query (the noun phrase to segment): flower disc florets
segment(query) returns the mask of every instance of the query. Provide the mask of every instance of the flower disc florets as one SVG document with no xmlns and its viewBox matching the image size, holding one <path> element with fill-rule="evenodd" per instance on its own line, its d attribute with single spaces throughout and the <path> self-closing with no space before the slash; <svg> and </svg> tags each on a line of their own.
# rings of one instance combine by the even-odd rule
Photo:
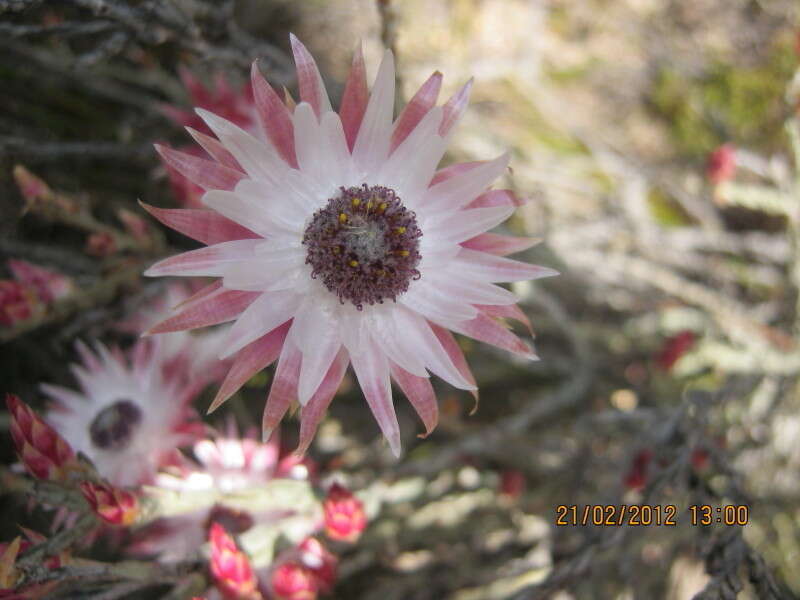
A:
<svg viewBox="0 0 800 600">
<path fill-rule="evenodd" d="M 135 403 L 127 399 L 119 399 L 100 411 L 89 426 L 90 437 L 93 445 L 103 450 L 121 450 L 129 445 L 136 429 L 142 420 L 142 411 Z"/>
<path fill-rule="evenodd" d="M 419 279 L 420 273 L 416 268 L 420 261 L 419 242 L 422 233 L 417 223 L 415 213 L 406 209 L 393 190 L 382 186 L 370 186 L 364 184 L 360 187 L 341 188 L 339 196 L 329 199 L 325 207 L 316 211 L 305 230 L 302 243 L 307 247 L 306 263 L 312 266 L 312 278 L 320 277 L 327 289 L 338 296 L 341 302 L 349 301 L 361 310 L 364 304 L 382 303 L 387 297 L 393 300 L 407 290 L 412 279 Z"/>
</svg>

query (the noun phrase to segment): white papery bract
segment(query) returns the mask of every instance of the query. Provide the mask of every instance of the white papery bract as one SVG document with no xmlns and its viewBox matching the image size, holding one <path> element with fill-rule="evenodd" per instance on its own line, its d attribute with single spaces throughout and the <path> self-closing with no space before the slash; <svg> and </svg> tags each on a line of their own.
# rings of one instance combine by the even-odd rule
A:
<svg viewBox="0 0 800 600">
<path fill-rule="evenodd" d="M 211 408 L 216 408 L 256 372 L 277 359 L 276 372 L 264 412 L 263 427 L 265 436 L 278 424 L 294 400 L 301 404 L 300 451 L 307 448 L 346 370 L 351 363 L 368 404 L 395 454 L 400 452 L 400 434 L 391 395 L 391 379 L 404 391 L 430 432 L 437 423 L 437 402 L 428 376 L 432 373 L 458 388 L 475 391 L 475 381 L 450 331 L 463 334 L 530 358 L 536 357 L 528 346 L 495 319 L 502 316 L 527 322 L 512 293 L 496 284 L 555 275 L 553 270 L 512 260 L 503 256 L 530 247 L 535 241 L 485 232 L 506 220 L 520 203 L 511 191 L 487 189 L 508 167 L 508 154 L 486 162 L 460 163 L 437 171 L 449 139 L 467 104 L 471 81 L 441 107 L 435 106 L 442 75 L 434 73 L 394 119 L 394 59 L 386 51 L 370 93 L 360 51 L 355 56 L 338 113 L 333 111 L 314 60 L 298 40 L 292 36 L 301 103 L 283 102 L 253 65 L 251 86 L 262 134 L 253 136 L 229 121 L 204 110 L 197 111 L 217 138 L 190 131 L 209 155 L 208 160 L 159 146 L 164 161 L 207 191 L 202 200 L 207 210 L 145 208 L 158 219 L 208 246 L 158 262 L 145 274 L 218 277 L 218 282 L 155 330 L 172 331 L 234 321 L 221 357 L 233 357 L 232 366 Z"/>
</svg>

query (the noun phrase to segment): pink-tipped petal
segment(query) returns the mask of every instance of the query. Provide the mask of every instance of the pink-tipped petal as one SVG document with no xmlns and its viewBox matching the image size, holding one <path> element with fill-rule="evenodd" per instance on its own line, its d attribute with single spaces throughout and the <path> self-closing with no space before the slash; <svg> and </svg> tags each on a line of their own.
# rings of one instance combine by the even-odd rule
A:
<svg viewBox="0 0 800 600">
<path fill-rule="evenodd" d="M 219 141 L 212 137 L 198 131 L 190 127 L 186 127 L 187 131 L 192 137 L 210 156 L 223 165 L 230 168 L 241 172 L 242 168 L 233 156 Z"/>
<path fill-rule="evenodd" d="M 287 322 L 253 342 L 238 352 L 233 360 L 231 367 L 208 410 L 208 414 L 212 412 L 239 390 L 250 378 L 276 360 L 280 353 L 290 326 L 291 320 Z"/>
<path fill-rule="evenodd" d="M 369 95 L 362 47 L 360 43 L 353 57 L 352 64 L 342 97 L 339 113 L 347 142 L 348 150 L 352 151 L 367 106 Z"/>
<path fill-rule="evenodd" d="M 436 172 L 430 183 L 430 187 L 447 180 L 455 176 L 469 171 L 487 162 L 485 161 L 470 161 L 468 162 L 456 163 L 443 168 Z"/>
<path fill-rule="evenodd" d="M 458 174 L 428 189 L 426 194 L 429 210 L 438 212 L 456 210 L 464 207 L 481 194 L 507 169 L 509 160 L 508 152 L 494 159 Z M 468 209 L 472 210 L 490 210 L 488 209 Z M 499 209 L 504 207 L 491 207 Z"/>
<path fill-rule="evenodd" d="M 437 71 L 424 83 L 401 112 L 395 124 L 390 145 L 390 153 L 394 151 L 419 123 L 422 119 L 435 104 L 439 94 L 443 78 L 441 73 Z"/>
<path fill-rule="evenodd" d="M 346 350 L 342 348 L 329 368 L 319 387 L 306 405 L 301 408 L 301 422 L 298 447 L 296 453 L 302 455 L 306 452 L 315 434 L 319 424 L 341 383 L 349 363 L 349 357 Z"/>
<path fill-rule="evenodd" d="M 512 190 L 490 190 L 480 195 L 465 207 L 468 208 L 482 208 L 498 206 L 513 206 L 518 207 L 522 206 L 527 202 L 527 198 L 520 198 Z"/>
<path fill-rule="evenodd" d="M 221 164 L 156 144 L 155 148 L 166 163 L 192 182 L 206 190 L 214 189 L 233 190 L 238 182 L 245 177 L 244 173 Z"/>
<path fill-rule="evenodd" d="M 290 406 L 297 398 L 297 385 L 302 357 L 299 351 L 288 339 L 284 344 L 279 358 L 274 377 L 264 410 L 262 422 L 262 440 L 268 440 L 273 431 L 285 414 Z"/>
<path fill-rule="evenodd" d="M 385 160 L 388 155 L 391 135 L 395 92 L 395 73 L 394 58 L 392 52 L 387 50 L 384 54 L 375 79 L 357 138 L 354 144 L 352 154 L 354 159 L 359 167 L 368 172 L 376 171 Z"/>
<path fill-rule="evenodd" d="M 160 322 L 149 330 L 148 334 L 155 334 L 194 329 L 231 321 L 238 317 L 260 294 L 256 292 L 250 292 L 221 289 L 215 293 L 191 304 L 178 314 Z"/>
<path fill-rule="evenodd" d="M 444 138 L 450 132 L 460 119 L 468 104 L 471 90 L 473 83 L 473 79 L 471 79 L 455 94 L 450 98 L 444 106 L 444 117 L 440 129 L 440 133 Z"/>
<path fill-rule="evenodd" d="M 426 433 L 420 437 L 427 437 L 435 428 L 438 422 L 438 405 L 434 390 L 429 378 L 425 377 L 420 377 L 406 371 L 397 365 L 393 365 L 391 369 L 392 377 L 409 400 L 421 419 L 426 429 Z"/>
<path fill-rule="evenodd" d="M 298 84 L 301 100 L 310 103 L 318 119 L 323 113 L 331 110 L 330 101 L 316 62 L 306 48 L 294 35 L 290 33 L 290 40 L 297 70 Z"/>
<path fill-rule="evenodd" d="M 478 392 L 475 379 L 463 353 L 451 332 L 444 328 L 429 321 L 429 325 L 453 363 L 465 379 L 477 388 L 472 393 L 476 400 L 478 399 Z"/>
<path fill-rule="evenodd" d="M 530 320 L 517 304 L 511 304 L 509 305 L 475 305 L 481 312 L 491 317 L 496 317 L 513 319 L 524 324 L 532 337 L 534 334 Z"/>
<path fill-rule="evenodd" d="M 465 248 L 495 255 L 502 256 L 519 252 L 526 250 L 536 245 L 541 242 L 540 238 L 523 237 L 509 236 L 491 233 L 483 233 L 460 244 Z"/>
<path fill-rule="evenodd" d="M 165 209 L 152 206 L 140 202 L 141 207 L 163 224 L 185 235 L 208 245 L 213 245 L 228 241 L 260 238 L 257 234 L 212 210 L 200 209 Z"/>
<path fill-rule="evenodd" d="M 258 68 L 257 62 L 254 62 L 251 69 L 251 79 L 257 113 L 263 128 L 267 136 L 276 148 L 283 159 L 293 168 L 297 168 L 297 162 L 295 157 L 294 136 L 293 127 L 289 110 L 274 90 L 265 79 Z"/>
<path fill-rule="evenodd" d="M 526 263 L 465 248 L 461 248 L 456 261 L 459 269 L 463 268 L 463 272 L 465 276 L 476 278 L 483 281 L 496 282 L 506 282 L 530 280 L 558 275 L 558 272 L 550 268 Z M 472 209 L 473 211 L 493 210 L 495 209 Z"/>
<path fill-rule="evenodd" d="M 373 414 L 394 455 L 400 457 L 401 445 L 399 426 L 392 400 L 389 373 L 389 366 L 386 358 L 373 341 L 369 340 L 365 344 L 364 351 L 351 357 L 352 364 L 362 390 Z"/>
<path fill-rule="evenodd" d="M 492 318 L 482 313 L 470 321 L 453 324 L 449 327 L 457 332 L 529 359 L 538 360 L 538 358 L 531 348 L 514 334 Z"/>
<path fill-rule="evenodd" d="M 176 275 L 181 276 L 223 276 L 226 265 L 245 259 L 253 257 L 256 244 L 263 243 L 263 240 L 248 239 L 242 240 L 229 241 L 187 252 L 161 260 L 144 272 L 146 276 Z"/>
</svg>

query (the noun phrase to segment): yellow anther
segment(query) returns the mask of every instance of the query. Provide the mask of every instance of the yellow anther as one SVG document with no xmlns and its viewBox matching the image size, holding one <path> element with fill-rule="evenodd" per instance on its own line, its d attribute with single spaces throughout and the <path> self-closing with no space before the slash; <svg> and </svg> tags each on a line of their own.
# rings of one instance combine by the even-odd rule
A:
<svg viewBox="0 0 800 600">
<path fill-rule="evenodd" d="M 341 224 L 342 222 L 342 224 L 347 222 L 347 216 L 343 211 L 341 214 L 340 212 L 338 219 Z"/>
<path fill-rule="evenodd" d="M 341 250 L 342 249 L 338 246 L 334 246 L 332 249 L 332 252 L 335 254 L 339 254 Z"/>
<path fill-rule="evenodd" d="M 407 257 L 410 254 L 408 250 L 400 250 L 399 252 L 398 250 L 398 254 L 403 257 Z"/>
<path fill-rule="evenodd" d="M 369 200 L 366 205 L 366 209 L 369 211 L 372 208 L 373 204 L 372 200 Z"/>
<path fill-rule="evenodd" d="M 385 211 L 388 205 L 388 204 L 384 202 L 379 205 L 378 210 L 381 212 Z"/>
<path fill-rule="evenodd" d="M 395 228 L 395 232 L 400 235 L 406 232 L 406 227 L 402 226 Z"/>
<path fill-rule="evenodd" d="M 350 266 L 353 267 L 357 267 L 359 264 L 357 260 L 350 260 L 349 263 Z"/>
<path fill-rule="evenodd" d="M 353 198 L 351 202 L 353 207 L 357 207 L 360 205 L 361 201 L 359 198 Z"/>
</svg>

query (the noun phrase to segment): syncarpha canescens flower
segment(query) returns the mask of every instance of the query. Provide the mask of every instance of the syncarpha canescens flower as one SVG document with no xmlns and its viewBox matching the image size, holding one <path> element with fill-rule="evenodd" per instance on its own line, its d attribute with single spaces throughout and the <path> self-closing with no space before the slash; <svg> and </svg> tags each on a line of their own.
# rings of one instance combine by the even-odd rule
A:
<svg viewBox="0 0 800 600">
<path fill-rule="evenodd" d="M 105 483 L 97 483 L 85 481 L 80 484 L 80 490 L 94 512 L 105 522 L 112 525 L 130 526 L 139 515 L 139 502 L 135 495 L 130 492 Z"/>
<path fill-rule="evenodd" d="M 28 471 L 36 478 L 57 481 L 64 480 L 78 465 L 75 455 L 69 443 L 62 438 L 51 426 L 46 423 L 26 404 L 13 394 L 6 394 L 6 404 L 11 417 L 9 428 L 18 456 Z"/>
<path fill-rule="evenodd" d="M 716 185 L 733 178 L 736 171 L 736 152 L 735 147 L 731 144 L 723 144 L 714 150 L 708 157 L 706 168 L 706 172 L 707 176 L 712 183 Z"/>
<path fill-rule="evenodd" d="M 201 109 L 197 111 L 218 139 L 192 133 L 213 160 L 159 148 L 166 161 L 205 189 L 204 210 L 146 208 L 162 222 L 209 246 L 158 262 L 145 274 L 220 277 L 204 296 L 179 313 L 174 329 L 201 327 L 234 319 L 222 357 L 234 357 L 233 365 L 211 408 L 217 407 L 254 374 L 277 359 L 277 368 L 262 420 L 265 435 L 277 425 L 295 399 L 301 404 L 300 452 L 306 449 L 348 366 L 352 364 L 367 401 L 394 454 L 400 454 L 400 434 L 390 391 L 390 378 L 406 393 L 429 431 L 436 426 L 438 410 L 428 371 L 462 389 L 475 390 L 475 381 L 449 329 L 534 359 L 531 349 L 494 318 L 504 316 L 526 321 L 512 293 L 494 283 L 532 279 L 555 274 L 552 270 L 502 257 L 533 245 L 533 240 L 484 233 L 509 218 L 519 203 L 510 190 L 486 190 L 508 167 L 508 154 L 487 162 L 462 163 L 436 171 L 449 139 L 467 104 L 470 82 L 441 107 L 435 107 L 442 76 L 435 72 L 394 121 L 394 60 L 387 50 L 370 94 L 361 53 L 356 54 L 338 114 L 333 111 L 314 60 L 298 40 L 292 37 L 302 102 L 290 109 L 264 80 L 255 64 L 252 70 L 252 85 L 263 136 L 261 140 L 225 119 Z"/>
<path fill-rule="evenodd" d="M 146 339 L 136 343 L 127 356 L 117 348 L 109 349 L 96 341 L 94 352 L 81 342 L 75 344 L 83 365 L 72 365 L 72 370 L 81 388 L 80 392 L 49 384 L 41 384 L 41 390 L 56 402 L 46 416 L 47 421 L 77 450 L 86 455 L 95 465 L 99 474 L 117 486 L 134 486 L 151 481 L 157 469 L 175 457 L 176 448 L 192 443 L 205 432 L 190 402 L 208 381 L 189 376 L 185 361 L 167 360 L 161 348 L 166 340 Z"/>
<path fill-rule="evenodd" d="M 240 436 L 232 423 L 224 435 L 198 441 L 193 446 L 195 461 L 186 460 L 157 474 L 154 490 L 178 495 L 185 510 L 173 511 L 174 516 L 160 519 L 139 533 L 129 551 L 138 555 L 155 555 L 164 562 L 183 560 L 195 552 L 206 538 L 210 523 L 217 522 L 223 524 L 229 532 L 239 535 L 261 526 L 281 531 L 283 536 L 298 543 L 321 528 L 323 519 L 321 506 L 311 485 L 306 481 L 311 468 L 298 469 L 296 461 L 287 457 L 281 458 L 277 433 L 266 443 L 261 443 L 252 435 Z M 191 502 L 194 494 L 199 502 Z"/>
<path fill-rule="evenodd" d="M 75 291 L 75 285 L 71 278 L 52 270 L 18 259 L 8 259 L 7 264 L 16 280 L 34 290 L 41 301 L 48 304 L 71 294 Z"/>
<path fill-rule="evenodd" d="M 348 490 L 335 482 L 330 488 L 323 505 L 325 524 L 325 533 L 332 539 L 349 542 L 357 541 L 367 524 L 363 503 Z"/>
<path fill-rule="evenodd" d="M 209 533 L 210 557 L 210 570 L 218 588 L 224 598 L 234 600 L 256 600 L 262 598 L 258 588 L 258 582 L 246 554 L 239 549 L 233 539 L 220 524 L 215 522 L 211 525 Z"/>
<path fill-rule="evenodd" d="M 0 280 L 0 325 L 10 326 L 22 321 L 28 320 L 43 311 L 43 306 L 32 288 L 13 280 Z"/>
<path fill-rule="evenodd" d="M 317 581 L 317 587 L 321 592 L 326 593 L 331 591 L 336 580 L 337 570 L 337 558 L 317 539 L 313 537 L 309 537 L 300 544 L 297 548 L 299 562 L 312 572 Z"/>
<path fill-rule="evenodd" d="M 274 597 L 278 600 L 314 600 L 318 597 L 319 583 L 312 570 L 297 562 L 289 561 L 281 564 L 272 572 L 270 580 L 270 588 Z"/>
</svg>

